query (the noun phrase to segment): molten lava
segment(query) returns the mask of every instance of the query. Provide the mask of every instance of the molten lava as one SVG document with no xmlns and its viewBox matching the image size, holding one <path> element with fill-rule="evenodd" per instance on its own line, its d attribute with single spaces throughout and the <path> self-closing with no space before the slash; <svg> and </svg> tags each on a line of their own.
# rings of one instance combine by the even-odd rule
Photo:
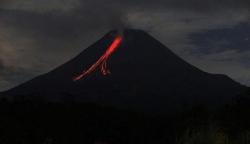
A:
<svg viewBox="0 0 250 144">
<path fill-rule="evenodd" d="M 110 74 L 110 71 L 107 66 L 107 61 L 108 59 L 118 47 L 120 44 L 122 40 L 122 36 L 117 36 L 112 43 L 105 52 L 91 67 L 86 70 L 82 71 L 79 75 L 73 78 L 74 81 L 77 81 L 81 79 L 85 76 L 100 68 L 101 73 L 104 75 Z"/>
</svg>

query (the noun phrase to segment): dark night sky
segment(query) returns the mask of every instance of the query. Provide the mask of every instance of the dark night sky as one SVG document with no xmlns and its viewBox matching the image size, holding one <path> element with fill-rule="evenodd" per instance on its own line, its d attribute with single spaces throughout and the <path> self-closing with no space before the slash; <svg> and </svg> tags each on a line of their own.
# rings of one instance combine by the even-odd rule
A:
<svg viewBox="0 0 250 144">
<path fill-rule="evenodd" d="M 65 62 L 76 55 L 89 45 L 111 29 L 127 27 L 142 29 L 148 32 L 167 46 L 173 51 L 187 61 L 207 72 L 227 74 L 234 79 L 244 84 L 250 85 L 250 15 L 250 0 L 157 0 L 106 0 L 104 1 L 96 0 L 2 0 L 0 2 L 0 90 L 5 90 L 50 70 Z"/>
</svg>

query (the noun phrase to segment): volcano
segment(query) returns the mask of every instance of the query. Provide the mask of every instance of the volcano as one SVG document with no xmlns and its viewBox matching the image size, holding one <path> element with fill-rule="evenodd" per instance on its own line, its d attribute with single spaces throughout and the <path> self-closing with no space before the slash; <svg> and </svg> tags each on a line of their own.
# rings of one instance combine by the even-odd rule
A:
<svg viewBox="0 0 250 144">
<path fill-rule="evenodd" d="M 107 55 L 108 48 L 112 47 L 118 35 L 118 31 L 114 30 L 108 33 L 73 59 L 50 72 L 35 78 L 14 88 L 3 93 L 3 95 L 12 98 L 23 96 L 29 98 L 42 98 L 51 101 L 67 102 L 69 99 L 80 103 L 91 102 L 102 105 L 108 105 L 129 108 L 134 110 L 138 110 L 156 112 L 164 112 L 179 108 L 183 105 L 202 104 L 209 106 L 215 106 L 230 103 L 233 97 L 245 91 L 246 87 L 234 81 L 227 76 L 219 74 L 212 74 L 202 71 L 183 60 L 154 38 L 145 32 L 140 30 L 126 29 L 114 48 L 116 49 Z"/>
</svg>

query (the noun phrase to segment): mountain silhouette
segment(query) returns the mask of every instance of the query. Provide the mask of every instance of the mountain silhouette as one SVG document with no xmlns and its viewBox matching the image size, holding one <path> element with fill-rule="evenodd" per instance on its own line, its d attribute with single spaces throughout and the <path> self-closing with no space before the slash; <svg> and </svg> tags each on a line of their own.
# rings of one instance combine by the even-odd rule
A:
<svg viewBox="0 0 250 144">
<path fill-rule="evenodd" d="M 145 32 L 140 30 L 127 29 L 123 31 L 121 43 L 113 53 L 106 61 L 106 66 L 111 73 L 104 76 L 99 68 L 75 82 L 73 78 L 81 73 L 81 71 L 86 70 L 100 58 L 118 34 L 118 31 L 115 30 L 108 33 L 102 38 L 86 49 L 73 59 L 50 72 L 35 78 L 3 93 L 3 95 L 14 98 L 21 96 L 29 98 L 41 97 L 50 101 L 55 101 L 64 102 L 68 100 L 72 100 L 76 102 L 93 102 L 97 104 L 130 108 L 137 110 L 157 112 L 163 112 L 170 111 L 174 108 L 179 108 L 183 105 L 202 104 L 210 106 L 215 106 L 230 103 L 233 97 L 245 91 L 246 87 L 234 81 L 230 78 L 224 75 L 218 74 L 212 74 L 202 71 L 183 60 L 154 38 Z"/>
</svg>

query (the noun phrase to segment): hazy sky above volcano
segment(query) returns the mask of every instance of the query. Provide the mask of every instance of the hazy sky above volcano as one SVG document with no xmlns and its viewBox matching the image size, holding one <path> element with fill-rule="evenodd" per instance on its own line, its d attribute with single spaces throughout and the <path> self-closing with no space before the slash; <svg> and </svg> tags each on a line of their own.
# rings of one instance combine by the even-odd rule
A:
<svg viewBox="0 0 250 144">
<path fill-rule="evenodd" d="M 234 79 L 244 84 L 250 85 L 250 10 L 250 0 L 244 0 L 157 0 L 107 0 L 103 1 L 97 0 L 0 0 L 0 90 L 5 90 L 32 78 L 38 75 L 49 71 L 72 58 L 111 29 L 127 27 L 132 28 L 142 29 L 148 32 L 159 40 L 184 59 L 189 62 L 207 72 L 227 74 Z"/>
</svg>

